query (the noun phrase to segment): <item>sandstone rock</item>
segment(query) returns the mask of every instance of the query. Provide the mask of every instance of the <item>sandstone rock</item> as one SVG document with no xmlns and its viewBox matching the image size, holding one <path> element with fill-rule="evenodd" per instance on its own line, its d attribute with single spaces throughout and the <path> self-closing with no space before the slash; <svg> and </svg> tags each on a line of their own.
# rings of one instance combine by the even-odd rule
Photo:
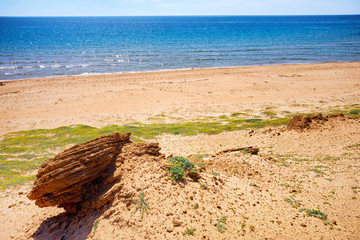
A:
<svg viewBox="0 0 360 240">
<path fill-rule="evenodd" d="M 97 199 L 96 204 L 92 203 L 86 203 L 93 208 L 99 208 L 106 204 L 114 191 L 118 191 L 120 186 L 113 184 L 106 189 L 106 185 L 110 182 L 106 180 L 107 176 L 114 183 L 114 173 L 115 171 L 114 164 L 118 155 L 125 144 L 131 143 L 130 138 L 130 133 L 123 134 L 115 133 L 110 135 L 101 137 L 75 146 L 44 162 L 39 169 L 35 183 L 33 188 L 27 197 L 35 202 L 40 207 L 57 206 L 64 207 L 67 212 L 76 213 L 80 207 L 80 203 L 100 192 L 105 186 L 106 191 Z"/>
</svg>

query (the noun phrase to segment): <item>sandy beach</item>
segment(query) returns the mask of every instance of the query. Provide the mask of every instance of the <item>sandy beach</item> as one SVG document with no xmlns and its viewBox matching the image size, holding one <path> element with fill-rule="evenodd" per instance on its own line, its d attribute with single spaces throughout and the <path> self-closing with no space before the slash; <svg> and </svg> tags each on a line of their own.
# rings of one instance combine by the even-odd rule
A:
<svg viewBox="0 0 360 240">
<path fill-rule="evenodd" d="M 360 125 L 359 118 L 336 116 L 325 121 L 320 121 L 303 131 L 290 130 L 283 126 L 272 128 L 224 132 L 214 135 L 201 134 L 193 136 L 163 135 L 151 140 L 158 142 L 163 154 L 184 156 L 207 165 L 199 181 L 207 187 L 196 182 L 180 185 L 168 179 L 160 164 L 139 158 L 139 164 L 125 162 L 122 183 L 129 196 L 138 196 L 138 191 L 144 191 L 150 207 L 149 214 L 142 217 L 121 197 L 117 198 L 103 210 L 78 219 L 64 214 L 63 208 L 39 208 L 26 197 L 32 186 L 28 184 L 1 192 L 0 234 L 2 239 L 251 239 L 357 239 L 360 234 L 360 166 L 359 161 Z M 136 122 L 145 123 L 171 123 L 192 121 L 206 117 L 218 118 L 240 112 L 248 114 L 251 118 L 269 118 L 270 111 L 276 118 L 301 113 L 319 113 L 328 114 L 360 107 L 360 62 L 348 63 L 325 63 L 182 70 L 85 76 L 69 76 L 56 78 L 32 79 L 5 82 L 0 88 L 0 137 L 15 131 L 58 127 L 79 124 L 101 127 L 113 124 L 120 125 Z M 261 149 L 258 156 L 237 151 L 216 155 L 229 148 L 253 146 Z M 300 208 L 319 209 L 327 214 L 326 220 L 311 216 Z M 216 221 L 221 216 L 227 216 L 225 232 L 218 231 Z"/>
<path fill-rule="evenodd" d="M 115 123 L 123 123 L 134 121 L 143 121 L 158 114 L 169 115 L 175 117 L 180 116 L 186 119 L 190 119 L 202 115 L 220 115 L 250 108 L 256 111 L 265 106 L 273 105 L 280 109 L 294 108 L 294 106 L 303 104 L 307 109 L 295 109 L 302 110 L 317 111 L 315 107 L 324 107 L 359 103 L 360 89 L 360 63 L 326 63 L 318 64 L 285 65 L 227 68 L 184 70 L 138 73 L 132 73 L 86 76 L 75 76 L 6 82 L 0 88 L 0 134 L 14 131 L 38 128 L 52 128 L 65 125 L 76 124 L 89 124 L 95 126 L 102 126 Z"/>
</svg>

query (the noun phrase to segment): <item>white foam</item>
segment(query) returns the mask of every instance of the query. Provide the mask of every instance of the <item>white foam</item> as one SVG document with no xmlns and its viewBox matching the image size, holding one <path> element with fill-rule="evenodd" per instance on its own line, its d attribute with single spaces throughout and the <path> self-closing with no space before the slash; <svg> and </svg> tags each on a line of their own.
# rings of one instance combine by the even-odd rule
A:
<svg viewBox="0 0 360 240">
<path fill-rule="evenodd" d="M 19 67 L 15 66 L 11 66 L 13 67 L 0 67 L 0 70 L 7 70 L 16 69 Z"/>
<path fill-rule="evenodd" d="M 62 66 L 58 64 L 56 64 L 52 66 L 49 67 L 52 68 L 61 68 Z"/>
</svg>

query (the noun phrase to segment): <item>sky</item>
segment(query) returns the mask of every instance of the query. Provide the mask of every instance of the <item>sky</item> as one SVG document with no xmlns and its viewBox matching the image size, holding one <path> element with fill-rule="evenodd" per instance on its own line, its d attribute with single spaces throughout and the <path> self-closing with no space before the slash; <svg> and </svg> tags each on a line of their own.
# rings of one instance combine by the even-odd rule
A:
<svg viewBox="0 0 360 240">
<path fill-rule="evenodd" d="M 160 15 L 313 15 L 360 14 L 360 0 L 0 0 L 0 16 L 137 16 Z"/>
</svg>

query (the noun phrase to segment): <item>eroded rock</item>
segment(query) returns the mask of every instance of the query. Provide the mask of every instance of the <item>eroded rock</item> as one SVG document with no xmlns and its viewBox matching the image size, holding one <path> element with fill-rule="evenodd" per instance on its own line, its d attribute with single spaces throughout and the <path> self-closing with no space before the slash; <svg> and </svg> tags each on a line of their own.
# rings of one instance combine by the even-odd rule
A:
<svg viewBox="0 0 360 240">
<path fill-rule="evenodd" d="M 101 137 L 75 146 L 59 154 L 43 163 L 40 168 L 33 188 L 27 197 L 35 202 L 40 207 L 58 206 L 64 208 L 66 212 L 74 214 L 80 211 L 85 211 L 100 209 L 114 199 L 116 193 L 120 192 L 122 185 L 120 181 L 122 173 L 121 166 L 125 160 L 143 156 L 159 156 L 160 149 L 157 143 L 143 144 L 145 143 L 137 144 L 130 141 L 130 133 L 123 134 L 115 133 L 110 135 Z"/>
</svg>

